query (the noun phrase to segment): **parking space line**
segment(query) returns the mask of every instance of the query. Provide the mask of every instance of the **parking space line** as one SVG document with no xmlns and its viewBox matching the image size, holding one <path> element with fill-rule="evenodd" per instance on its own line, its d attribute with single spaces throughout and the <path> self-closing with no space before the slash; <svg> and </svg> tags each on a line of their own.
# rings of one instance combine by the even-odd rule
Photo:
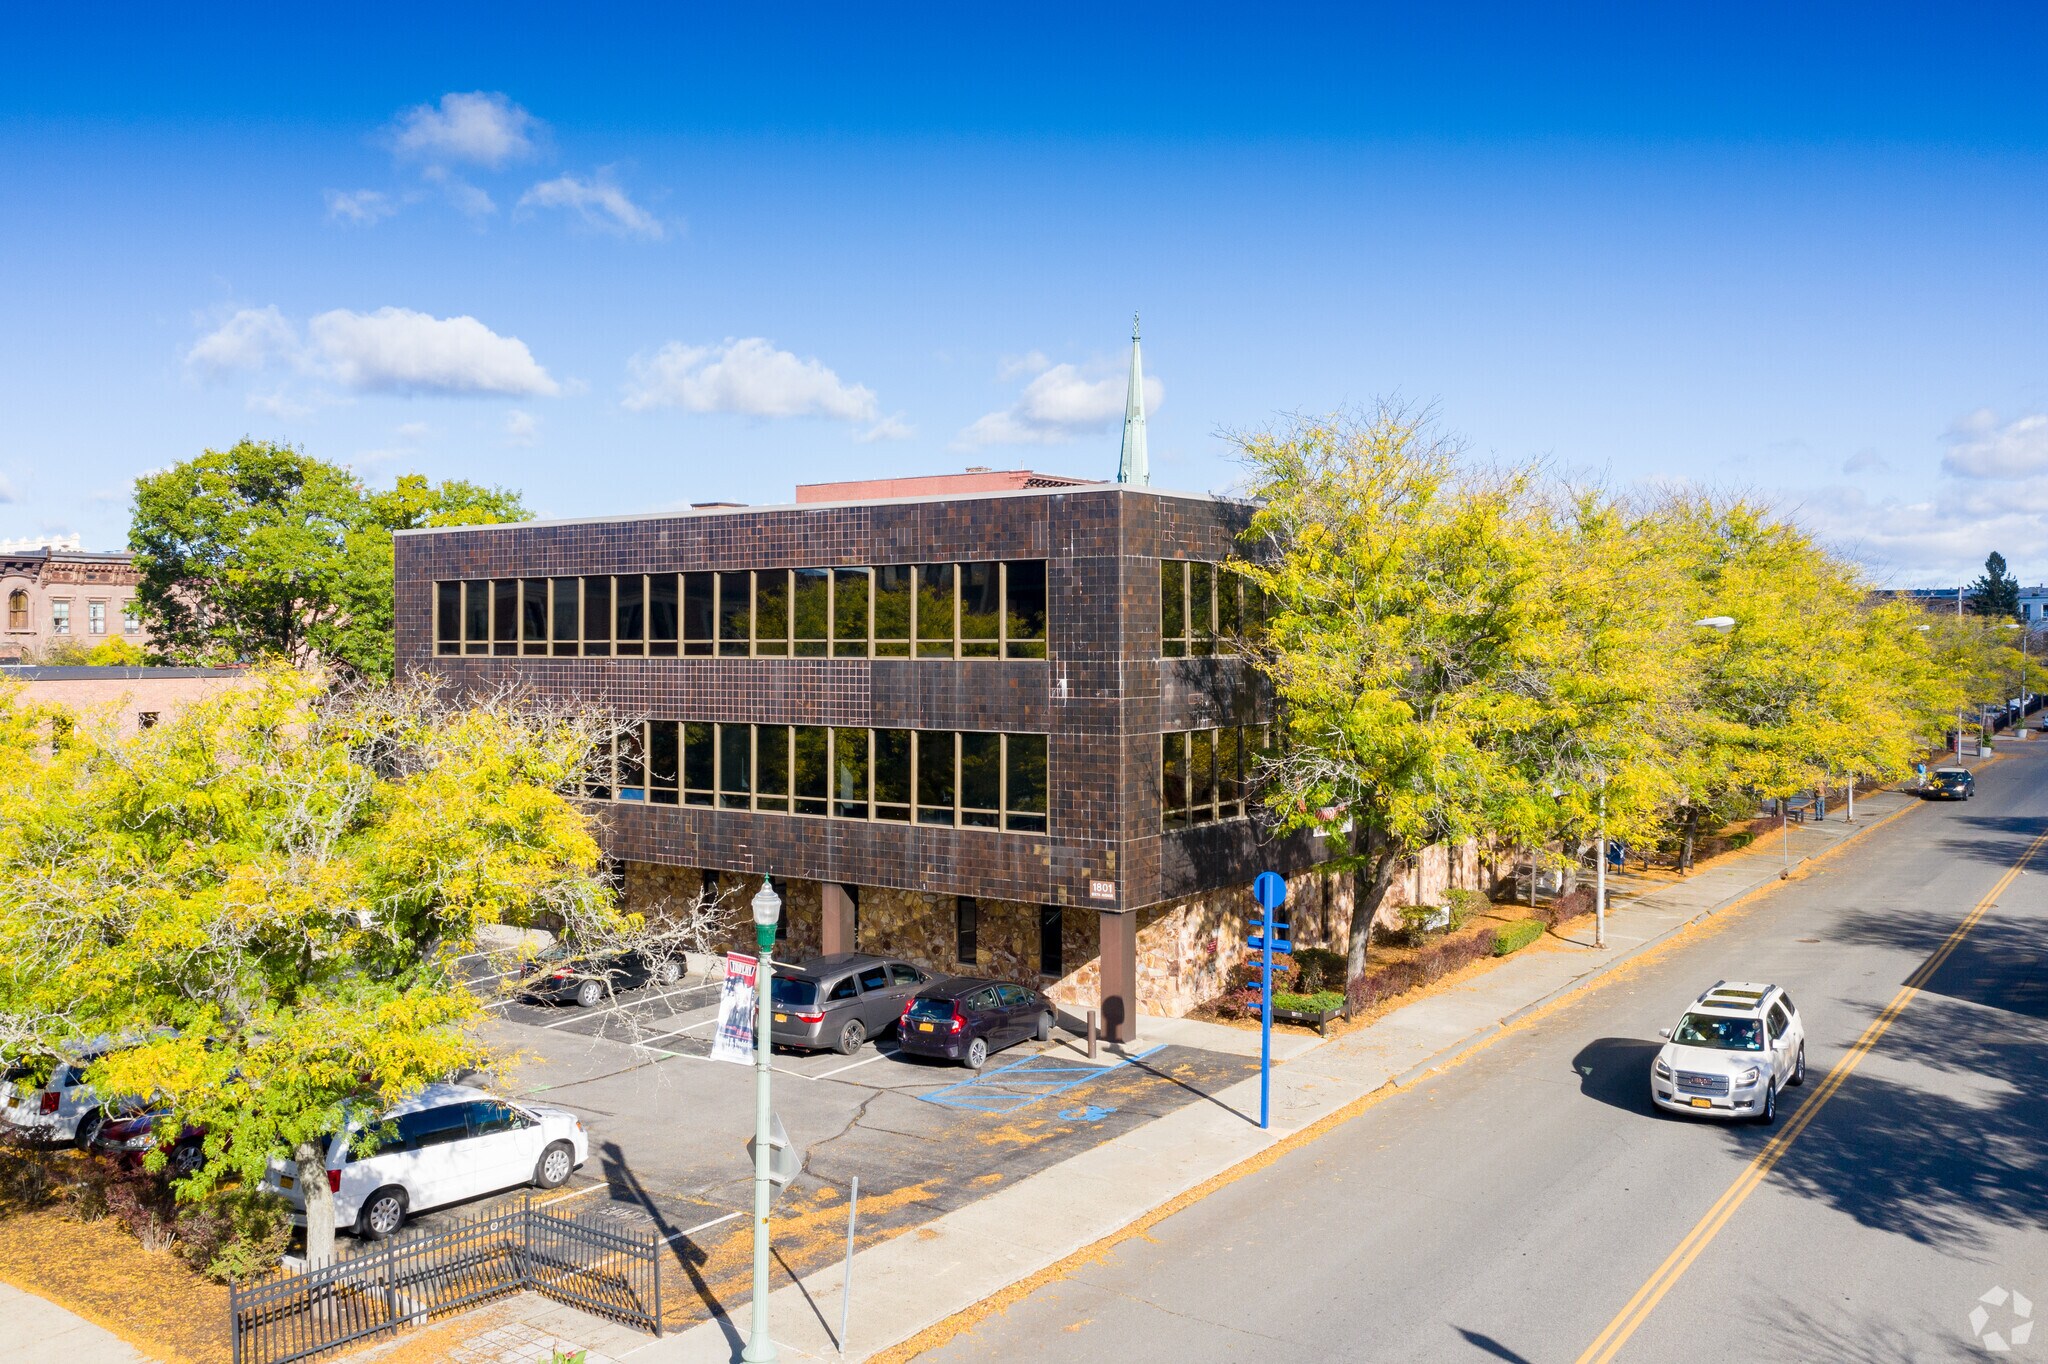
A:
<svg viewBox="0 0 2048 1364">
<path fill-rule="evenodd" d="M 601 1010 L 587 1011 L 581 1010 L 572 1016 L 552 1023 L 535 1025 L 544 1029 L 563 1027 L 578 1021 L 603 1018 L 625 1007 L 649 1004 L 681 994 L 704 988 L 700 986 L 686 986 L 663 994 L 642 999 L 628 999 L 614 996 L 614 1003 Z"/>
<path fill-rule="evenodd" d="M 819 1074 L 815 1078 L 820 1080 L 831 1077 L 852 1069 L 903 1054 L 900 1050 L 882 1051 L 877 1047 L 877 1055 Z"/>
<path fill-rule="evenodd" d="M 1168 1044 L 1160 1044 L 1108 1066 L 1064 1066 L 1022 1070 L 1031 1062 L 1043 1058 L 1047 1053 L 1032 1055 L 994 1071 L 918 1096 L 922 1101 L 992 1114 L 1010 1114 L 1027 1106 L 1063 1094 L 1124 1067 L 1132 1065 L 1164 1049 Z M 1007 1085 L 1041 1085 L 1040 1076 L 1072 1076 L 1052 1082 L 1037 1092 L 1022 1094 L 1000 1092 L 991 1087 L 977 1094 L 966 1094 L 980 1086 Z"/>
<path fill-rule="evenodd" d="M 689 1033 L 703 1027 L 714 1026 L 718 1019 L 714 1016 L 689 1025 L 645 1039 L 635 1045 L 650 1046 L 656 1042 Z"/>
<path fill-rule="evenodd" d="M 740 1217 L 744 1214 L 736 1211 L 672 1234 L 662 1239 L 664 1244 L 693 1235 L 709 1228 Z"/>
<path fill-rule="evenodd" d="M 609 1190 L 611 1186 L 608 1181 L 600 1181 L 560 1195 L 554 1198 L 543 1201 L 539 1206 L 548 1206 L 571 1199 L 596 1190 Z"/>
</svg>

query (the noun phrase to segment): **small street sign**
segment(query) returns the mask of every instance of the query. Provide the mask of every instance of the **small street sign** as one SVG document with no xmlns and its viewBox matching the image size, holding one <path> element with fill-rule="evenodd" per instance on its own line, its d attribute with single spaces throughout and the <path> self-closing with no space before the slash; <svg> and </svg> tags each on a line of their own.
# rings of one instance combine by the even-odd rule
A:
<svg viewBox="0 0 2048 1364">
<path fill-rule="evenodd" d="M 778 1114 L 771 1114 L 769 1176 L 770 1181 L 778 1190 L 787 1185 L 800 1171 L 801 1157 L 791 1144 L 785 1128 Z M 756 1146 L 754 1138 L 749 1137 L 745 1143 L 750 1166 L 754 1163 Z"/>
<path fill-rule="evenodd" d="M 1293 951 L 1291 942 L 1276 939 L 1270 942 L 1270 950 L 1276 954 L 1290 955 Z M 1254 950 L 1262 950 L 1268 948 L 1268 939 L 1262 934 L 1254 934 L 1248 938 L 1248 947 Z"/>
<path fill-rule="evenodd" d="M 1267 871 L 1259 874 L 1255 879 L 1253 885 L 1254 898 L 1261 907 L 1269 912 L 1276 910 L 1284 904 L 1287 897 L 1286 881 L 1275 872 Z"/>
</svg>

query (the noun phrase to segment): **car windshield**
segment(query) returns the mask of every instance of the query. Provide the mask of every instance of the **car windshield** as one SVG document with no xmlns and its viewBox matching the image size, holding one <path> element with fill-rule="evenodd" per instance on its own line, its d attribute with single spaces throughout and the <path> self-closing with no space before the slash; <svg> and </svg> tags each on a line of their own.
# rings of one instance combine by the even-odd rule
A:
<svg viewBox="0 0 2048 1364">
<path fill-rule="evenodd" d="M 818 986 L 816 981 L 799 977 L 777 976 L 772 979 L 771 991 L 773 1002 L 778 1005 L 794 1007 L 809 1007 L 817 1001 Z"/>
<path fill-rule="evenodd" d="M 1757 1020 L 1688 1013 L 1681 1020 L 1672 1037 L 1672 1041 L 1681 1045 L 1740 1051 L 1759 1051 L 1763 1049 L 1760 1026 Z"/>
</svg>

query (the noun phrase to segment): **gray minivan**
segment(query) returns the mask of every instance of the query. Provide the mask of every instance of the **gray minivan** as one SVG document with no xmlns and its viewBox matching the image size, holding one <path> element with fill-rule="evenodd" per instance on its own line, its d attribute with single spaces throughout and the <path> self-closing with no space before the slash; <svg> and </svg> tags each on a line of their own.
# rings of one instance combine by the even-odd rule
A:
<svg viewBox="0 0 2048 1364">
<path fill-rule="evenodd" d="M 812 1051 L 832 1049 L 846 1055 L 856 1052 L 871 1037 L 878 1037 L 897 1022 L 905 1006 L 934 977 L 905 961 L 863 954 L 836 954 L 811 959 L 773 977 L 771 1039 L 774 1045 Z"/>
</svg>

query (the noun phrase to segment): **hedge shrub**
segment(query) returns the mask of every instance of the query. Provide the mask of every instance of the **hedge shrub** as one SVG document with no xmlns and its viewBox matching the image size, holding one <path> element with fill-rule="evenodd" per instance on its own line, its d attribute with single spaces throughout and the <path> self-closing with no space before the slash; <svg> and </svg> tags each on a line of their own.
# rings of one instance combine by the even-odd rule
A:
<svg viewBox="0 0 2048 1364">
<path fill-rule="evenodd" d="M 1508 924 L 1498 931 L 1492 950 L 1495 956 L 1504 956 L 1521 949 L 1543 935 L 1546 926 L 1540 921 L 1535 919 L 1525 919 Z"/>
<path fill-rule="evenodd" d="M 1345 995 L 1342 991 L 1328 990 L 1307 994 L 1281 992 L 1276 990 L 1273 999 L 1274 1009 L 1282 1009 L 1298 1013 L 1317 1014 L 1327 1010 L 1340 1008 L 1345 1003 Z"/>
</svg>

